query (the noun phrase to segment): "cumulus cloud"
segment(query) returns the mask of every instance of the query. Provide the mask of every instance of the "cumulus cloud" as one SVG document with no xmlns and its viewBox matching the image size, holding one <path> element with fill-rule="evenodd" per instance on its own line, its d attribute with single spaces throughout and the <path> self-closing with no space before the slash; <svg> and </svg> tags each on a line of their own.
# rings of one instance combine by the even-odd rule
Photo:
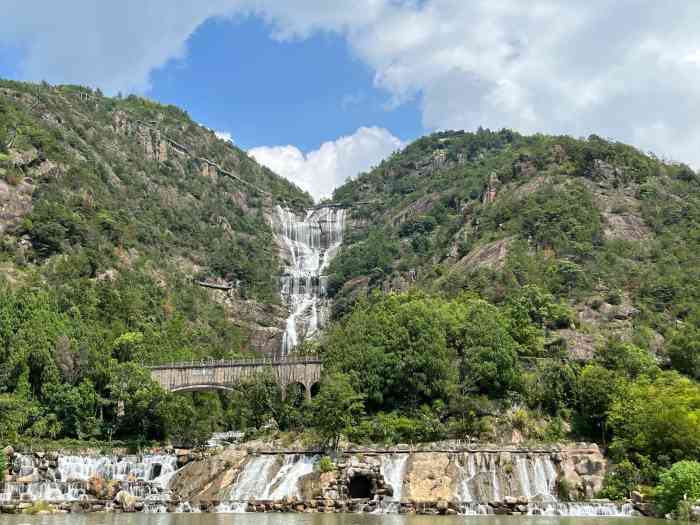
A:
<svg viewBox="0 0 700 525">
<path fill-rule="evenodd" d="M 186 39 L 208 18 L 248 14 L 265 19 L 274 39 L 303 39 L 317 32 L 334 32 L 345 37 L 353 54 L 373 70 L 375 87 L 385 90 L 393 107 L 414 98 L 419 100 L 425 129 L 507 127 L 526 132 L 568 133 L 579 136 L 593 133 L 629 142 L 671 158 L 700 165 L 700 97 L 697 87 L 700 83 L 700 1 L 680 0 L 671 5 L 653 0 L 572 2 L 545 0 L 419 0 L 298 0 L 292 3 L 275 0 L 203 0 L 195 3 L 182 0 L 127 0 L 117 3 L 70 0 L 63 2 L 6 0 L 0 24 L 0 42 L 21 46 L 25 54 L 19 70 L 28 79 L 95 84 L 109 92 L 148 89 L 150 73 L 170 60 L 186 58 Z"/>
<path fill-rule="evenodd" d="M 214 131 L 215 134 L 219 139 L 233 143 L 232 135 L 230 132 L 226 131 Z"/>
<path fill-rule="evenodd" d="M 393 152 L 402 147 L 401 141 L 385 129 L 376 127 L 361 127 L 353 134 L 323 143 L 319 148 L 306 154 L 293 145 L 252 148 L 247 152 L 260 163 L 291 180 L 318 199 L 331 196 L 333 189 L 341 184 L 350 177 L 368 169 Z"/>
</svg>

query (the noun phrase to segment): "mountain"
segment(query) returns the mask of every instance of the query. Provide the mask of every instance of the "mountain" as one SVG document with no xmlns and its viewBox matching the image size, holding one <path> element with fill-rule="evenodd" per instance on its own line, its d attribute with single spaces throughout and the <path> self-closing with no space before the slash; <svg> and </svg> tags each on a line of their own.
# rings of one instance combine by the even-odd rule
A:
<svg viewBox="0 0 700 525">
<path fill-rule="evenodd" d="M 664 161 L 625 145 L 593 136 L 586 139 L 540 135 L 526 136 L 507 130 L 496 132 L 481 129 L 474 133 L 447 131 L 424 137 L 334 191 L 334 201 L 348 206 L 351 227 L 340 255 L 331 263 L 329 288 L 335 299 L 335 318 L 344 316 L 356 300 L 372 290 L 391 291 L 419 290 L 449 296 L 473 292 L 497 306 L 527 285 L 553 297 L 570 311 L 557 322 L 549 323 L 542 346 L 532 349 L 533 355 L 546 355 L 551 348 L 564 349 L 572 359 L 590 360 L 598 347 L 611 340 L 632 341 L 664 358 L 664 340 L 679 324 L 700 318 L 700 268 L 697 257 L 700 252 L 700 177 L 686 165 Z"/>
<path fill-rule="evenodd" d="M 265 351 L 278 344 L 286 311 L 279 303 L 278 282 L 281 264 L 269 220 L 274 206 L 281 203 L 293 209 L 307 208 L 313 202 L 310 196 L 285 179 L 260 166 L 243 151 L 191 120 L 184 111 L 135 96 L 111 98 L 84 87 L 39 85 L 0 81 L 0 266 L 3 275 L 1 287 L 17 294 L 30 290 L 46 295 L 55 310 L 84 326 L 92 323 L 109 346 L 126 333 L 137 334 L 142 346 L 138 360 L 144 362 L 186 358 L 225 357 L 251 350 Z M 78 354 L 78 339 L 68 346 Z"/>
</svg>

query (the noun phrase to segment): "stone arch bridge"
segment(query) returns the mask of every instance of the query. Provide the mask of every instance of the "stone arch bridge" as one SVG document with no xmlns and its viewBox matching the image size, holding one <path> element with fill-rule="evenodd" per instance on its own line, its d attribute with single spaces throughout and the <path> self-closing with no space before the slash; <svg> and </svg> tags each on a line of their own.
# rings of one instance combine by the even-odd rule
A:
<svg viewBox="0 0 700 525">
<path fill-rule="evenodd" d="M 281 389 L 284 398 L 290 385 L 302 385 L 306 399 L 310 399 L 312 390 L 320 381 L 322 372 L 322 360 L 314 357 L 289 357 L 287 358 L 268 358 L 225 361 L 208 361 L 164 364 L 150 367 L 151 376 L 163 388 L 172 392 L 185 392 L 219 390 L 232 390 L 232 386 L 266 371 L 270 371 Z"/>
</svg>

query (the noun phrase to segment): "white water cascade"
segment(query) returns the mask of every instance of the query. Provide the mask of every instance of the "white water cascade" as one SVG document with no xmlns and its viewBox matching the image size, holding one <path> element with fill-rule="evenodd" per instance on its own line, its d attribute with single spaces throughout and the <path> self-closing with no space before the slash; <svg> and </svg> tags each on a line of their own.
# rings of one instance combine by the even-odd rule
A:
<svg viewBox="0 0 700 525">
<path fill-rule="evenodd" d="M 170 481 L 177 469 L 177 458 L 171 455 L 115 456 L 97 456 L 59 455 L 51 461 L 28 455 L 15 454 L 11 471 L 13 478 L 0 485 L 0 502 L 21 501 L 78 501 L 89 497 L 87 489 L 90 480 L 95 479 L 120 482 L 120 487 L 132 495 L 143 499 L 167 490 Z"/>
<path fill-rule="evenodd" d="M 281 355 L 287 355 L 304 339 L 314 337 L 327 320 L 329 307 L 326 291 L 327 279 L 324 272 L 341 246 L 345 225 L 345 210 L 337 207 L 321 207 L 308 211 L 302 219 L 289 209 L 277 206 L 274 222 L 274 229 L 278 243 L 284 252 L 285 269 L 281 281 L 281 296 L 289 311 L 281 348 Z"/>
<path fill-rule="evenodd" d="M 479 504 L 494 500 L 499 501 L 505 496 L 523 496 L 529 499 L 536 497 L 542 501 L 557 501 L 555 495 L 557 472 L 551 457 L 547 454 L 513 454 L 507 459 L 498 453 L 480 452 L 467 452 L 456 455 L 455 462 L 459 474 L 456 497 L 462 502 Z"/>
<path fill-rule="evenodd" d="M 270 454 L 257 456 L 249 460 L 244 466 L 234 483 L 229 493 L 227 500 L 219 505 L 217 512 L 227 512 L 238 513 L 246 511 L 248 501 L 255 500 L 281 500 L 287 498 L 301 498 L 300 479 L 314 470 L 314 466 L 319 460 L 318 456 L 311 456 L 300 454 L 285 454 L 282 459 L 277 455 Z"/>
<path fill-rule="evenodd" d="M 382 456 L 381 461 L 381 473 L 385 481 L 392 489 L 392 496 L 384 498 L 383 505 L 378 509 L 384 513 L 394 513 L 399 512 L 401 500 L 403 495 L 403 485 L 406 474 L 409 454 L 403 453 Z"/>
</svg>

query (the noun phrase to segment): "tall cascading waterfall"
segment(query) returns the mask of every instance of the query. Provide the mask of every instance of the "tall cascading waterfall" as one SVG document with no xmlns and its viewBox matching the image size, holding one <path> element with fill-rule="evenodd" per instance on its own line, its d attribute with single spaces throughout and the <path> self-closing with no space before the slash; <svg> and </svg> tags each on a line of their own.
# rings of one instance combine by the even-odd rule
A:
<svg viewBox="0 0 700 525">
<path fill-rule="evenodd" d="M 345 210 L 337 207 L 321 207 L 308 211 L 303 218 L 288 209 L 277 206 L 273 226 L 280 246 L 284 251 L 285 268 L 281 280 L 281 296 L 289 311 L 280 351 L 282 355 L 287 355 L 304 339 L 315 336 L 328 318 L 329 308 L 326 290 L 327 280 L 323 273 L 337 253 L 342 243 L 345 224 Z"/>
<path fill-rule="evenodd" d="M 88 497 L 87 489 L 90 479 L 99 479 L 119 482 L 121 489 L 136 497 L 143 499 L 166 491 L 171 480 L 177 469 L 177 458 L 171 455 L 115 456 L 97 456 L 57 455 L 53 460 L 22 454 L 15 454 L 11 468 L 12 478 L 0 485 L 0 502 L 19 501 L 77 501 Z"/>
</svg>

